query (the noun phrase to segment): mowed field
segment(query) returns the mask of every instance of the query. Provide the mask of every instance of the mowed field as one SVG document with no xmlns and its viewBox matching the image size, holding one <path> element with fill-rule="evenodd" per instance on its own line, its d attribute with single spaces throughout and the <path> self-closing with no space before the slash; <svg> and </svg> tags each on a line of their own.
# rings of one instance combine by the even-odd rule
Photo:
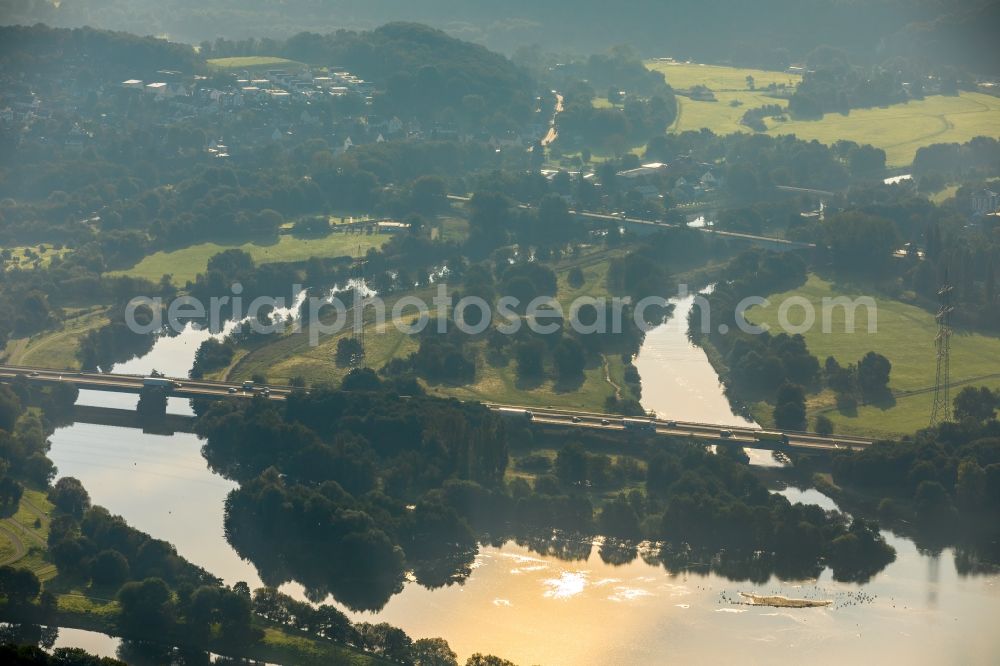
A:
<svg viewBox="0 0 1000 666">
<path fill-rule="evenodd" d="M 673 63 L 652 60 L 645 62 L 648 68 L 663 73 L 671 86 L 676 89 L 687 89 L 695 85 L 705 85 L 714 91 L 727 90 L 746 90 L 746 76 L 753 76 L 756 88 L 764 88 L 772 83 L 783 84 L 793 87 L 802 79 L 800 75 L 774 71 L 690 63 Z"/>
<path fill-rule="evenodd" d="M 391 237 L 386 234 L 334 233 L 322 238 L 297 238 L 290 235 L 281 235 L 275 240 L 231 244 L 207 242 L 168 252 L 163 251 L 148 255 L 133 267 L 115 273 L 157 281 L 164 275 L 171 275 L 175 285 L 182 286 L 206 270 L 208 260 L 215 254 L 230 249 L 239 249 L 248 252 L 257 264 L 283 262 L 303 261 L 313 257 L 327 257 L 356 256 L 359 252 L 364 253 L 370 248 L 379 248 Z"/>
<path fill-rule="evenodd" d="M 889 167 L 902 167 L 910 164 L 918 148 L 935 143 L 963 142 L 980 135 L 1000 137 L 1000 98 L 978 93 L 963 92 L 958 96 L 934 96 L 888 107 L 852 110 L 848 115 L 831 113 L 816 121 L 789 120 L 784 122 L 767 119 L 768 135 L 794 134 L 800 138 L 830 144 L 840 139 L 871 144 L 886 151 Z M 738 123 L 746 110 L 767 104 L 787 105 L 785 100 L 768 96 L 762 89 L 772 82 L 794 86 L 800 77 L 781 72 L 692 64 L 676 64 L 651 61 L 646 66 L 664 73 L 669 84 L 677 89 L 687 89 L 700 83 L 715 91 L 718 102 L 695 101 L 678 95 L 678 116 L 670 131 L 677 132 L 707 128 L 718 134 L 751 131 Z M 749 91 L 745 81 L 747 74 L 754 77 L 757 90 Z"/>
<path fill-rule="evenodd" d="M 843 366 L 859 361 L 869 350 L 887 356 L 892 364 L 890 383 L 894 396 L 893 404 L 859 407 L 856 415 L 840 413 L 834 405 L 834 396 L 830 390 L 809 397 L 808 407 L 810 422 L 817 413 L 824 413 L 832 419 L 838 432 L 883 436 L 908 434 L 929 424 L 936 370 L 935 355 L 936 320 L 933 314 L 920 308 L 876 294 L 866 294 L 856 289 L 839 287 L 813 274 L 804 285 L 790 292 L 769 296 L 770 307 L 754 307 L 747 312 L 748 321 L 770 325 L 772 333 L 782 332 L 778 320 L 778 308 L 783 299 L 793 296 L 804 297 L 812 304 L 817 316 L 816 324 L 805 336 L 810 352 L 822 362 L 831 355 Z M 951 379 L 953 397 L 964 385 L 1000 387 L 1000 338 L 958 330 L 953 337 L 951 359 Z M 823 333 L 821 325 L 822 299 L 845 295 L 853 299 L 865 295 L 870 295 L 876 302 L 876 332 L 869 334 L 866 308 L 857 308 L 854 333 L 845 332 L 845 312 L 843 308 L 834 309 L 830 318 L 830 333 Z M 796 306 L 790 310 L 788 318 L 793 325 L 802 322 L 802 309 Z M 769 407 L 758 404 L 757 416 L 766 421 L 770 420 Z"/>
<path fill-rule="evenodd" d="M 918 148 L 936 143 L 965 142 L 977 136 L 1000 137 L 1000 98 L 978 93 L 963 92 L 958 96 L 933 96 L 883 108 L 852 110 L 849 115 L 826 114 L 822 120 L 776 122 L 768 119 L 769 134 L 794 134 L 800 138 L 831 144 L 840 139 L 852 140 L 860 144 L 871 144 L 886 151 L 887 165 L 898 167 L 910 165 Z"/>
<path fill-rule="evenodd" d="M 209 59 L 206 61 L 209 66 L 219 69 L 256 69 L 276 67 L 297 66 L 301 64 L 296 61 L 278 57 L 264 56 L 243 56 L 241 57 L 232 57 Z"/>
</svg>

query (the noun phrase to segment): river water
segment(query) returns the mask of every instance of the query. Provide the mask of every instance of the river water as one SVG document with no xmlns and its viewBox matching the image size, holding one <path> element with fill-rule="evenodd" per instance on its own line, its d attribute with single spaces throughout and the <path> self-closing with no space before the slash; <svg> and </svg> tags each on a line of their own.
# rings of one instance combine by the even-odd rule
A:
<svg viewBox="0 0 1000 666">
<path fill-rule="evenodd" d="M 599 545 L 578 544 L 579 559 L 568 561 L 513 543 L 480 549 L 471 576 L 462 583 L 430 591 L 411 581 L 378 614 L 351 614 L 355 619 L 391 622 L 415 637 L 444 636 L 463 660 L 473 652 L 494 653 L 521 664 L 576 665 L 800 661 L 838 663 L 867 659 L 916 663 L 1000 663 L 1000 643 L 994 625 L 1000 609 L 1000 576 L 963 576 L 956 571 L 955 552 L 921 553 L 909 539 L 885 533 L 898 559 L 866 585 L 836 583 L 826 570 L 814 581 L 734 582 L 716 574 L 673 573 L 640 557 L 619 567 L 601 559 Z M 176 545 L 180 554 L 231 583 L 241 580 L 260 585 L 254 567 L 234 554 L 223 535 L 223 501 L 234 484 L 210 472 L 200 453 L 200 443 L 194 435 L 159 436 L 128 429 L 75 423 L 54 432 L 50 454 L 61 474 L 79 477 L 95 502 L 124 517 L 130 524 Z M 745 426 L 746 421 L 732 412 L 707 359 L 685 336 L 690 299 L 678 299 L 673 320 L 649 333 L 636 362 L 643 380 L 643 405 L 666 417 Z M 115 371 L 146 373 L 154 367 L 170 375 L 184 376 L 205 333 L 189 330 L 174 338 L 160 339 L 143 359 L 116 366 Z M 833 600 L 829 607 L 791 610 L 736 605 L 731 600 L 748 591 Z M 99 635 L 63 630 L 56 645 L 77 645 L 108 654 L 118 643 Z M 84 391 L 80 402 L 113 406 L 134 405 L 136 397 Z M 814 490 L 784 489 L 790 499 L 834 508 L 832 501 Z M 170 400 L 169 411 L 190 414 L 186 401 Z M 301 588 L 290 584 L 284 591 L 301 597 Z"/>
<path fill-rule="evenodd" d="M 642 381 L 642 407 L 657 413 L 659 418 L 745 427 L 756 425 L 753 421 L 733 412 L 716 373 L 702 349 L 689 340 L 687 334 L 688 318 L 696 299 L 695 293 L 669 301 L 674 307 L 672 316 L 663 324 L 647 332 L 641 349 L 634 362 Z M 710 287 L 700 293 L 705 294 L 712 292 Z"/>
</svg>

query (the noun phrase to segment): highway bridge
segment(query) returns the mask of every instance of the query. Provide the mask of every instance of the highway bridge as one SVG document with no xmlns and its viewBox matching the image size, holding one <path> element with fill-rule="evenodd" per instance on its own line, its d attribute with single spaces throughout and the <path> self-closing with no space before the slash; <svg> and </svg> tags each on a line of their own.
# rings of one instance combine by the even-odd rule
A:
<svg viewBox="0 0 1000 666">
<path fill-rule="evenodd" d="M 775 251 L 809 250 L 815 248 L 815 244 L 789 240 L 781 238 L 727 231 L 717 230 L 712 227 L 691 227 L 703 233 L 710 234 L 721 238 L 746 242 Z M 639 234 L 654 232 L 658 229 L 677 228 L 683 225 L 666 223 L 661 221 L 610 214 L 574 210 L 570 209 L 569 213 L 581 219 L 599 222 L 616 222 L 628 229 Z M 448 195 L 448 199 L 454 202 L 465 203 L 470 202 L 470 196 Z M 529 210 L 533 207 L 525 204 L 518 204 L 518 208 Z"/>
<path fill-rule="evenodd" d="M 661 435 L 693 438 L 711 443 L 790 451 L 817 452 L 862 449 L 872 444 L 871 440 L 840 435 L 830 437 L 807 432 L 781 431 L 763 431 L 757 428 L 681 421 L 655 418 L 627 419 L 614 415 L 523 405 L 483 403 L 489 408 L 507 417 L 523 420 L 539 427 L 585 428 L 625 433 L 640 420 L 644 430 Z M 62 383 L 74 385 L 79 389 L 139 394 L 150 380 L 144 376 L 66 371 L 29 367 L 0 365 L 0 382 L 9 382 L 19 377 L 26 381 L 49 385 Z M 223 398 L 244 399 L 259 395 L 271 400 L 285 400 L 296 388 L 284 386 L 244 388 L 242 383 L 186 379 L 169 379 L 171 397 L 219 399 Z"/>
</svg>

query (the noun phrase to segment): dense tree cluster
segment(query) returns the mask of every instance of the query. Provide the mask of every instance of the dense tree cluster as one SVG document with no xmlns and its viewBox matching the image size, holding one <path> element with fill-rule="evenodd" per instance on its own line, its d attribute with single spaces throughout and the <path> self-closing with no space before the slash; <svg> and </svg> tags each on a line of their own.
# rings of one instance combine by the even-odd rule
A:
<svg viewBox="0 0 1000 666">
<path fill-rule="evenodd" d="M 269 579 L 279 581 L 294 578 L 319 593 L 331 592 L 339 599 L 355 608 L 377 608 L 400 587 L 405 564 L 431 559 L 444 544 L 472 548 L 476 543 L 462 519 L 427 494 L 451 477 L 491 487 L 500 483 L 506 463 L 506 442 L 500 421 L 485 408 L 415 396 L 404 399 L 384 390 L 373 375 L 376 391 L 316 389 L 291 396 L 283 411 L 264 401 L 215 406 L 200 420 L 199 431 L 208 438 L 204 451 L 213 467 L 243 483 L 227 500 L 226 532 L 237 551 L 255 560 Z M 275 544 L 287 544 L 287 551 L 275 552 Z M 408 512 L 406 504 L 416 501 L 416 509 Z"/>
<path fill-rule="evenodd" d="M 964 143 L 940 143 L 922 147 L 917 149 L 912 167 L 915 175 L 923 177 L 937 175 L 952 178 L 958 177 L 993 176 L 1000 172 L 1000 141 L 993 137 L 981 136 Z"/>
<path fill-rule="evenodd" d="M 205 373 L 214 371 L 228 367 L 232 361 L 235 350 L 233 345 L 230 341 L 213 338 L 209 338 L 202 343 L 196 352 L 194 360 L 189 376 L 194 379 L 203 378 Z"/>
<path fill-rule="evenodd" d="M 533 83 L 528 75 L 502 56 L 477 45 L 459 40 L 426 26 L 406 23 L 391 23 L 369 32 L 340 31 L 323 36 L 311 33 L 302 33 L 289 38 L 275 53 L 299 61 L 342 66 L 366 79 L 385 82 L 386 111 L 417 116 L 428 122 L 443 119 L 459 119 L 469 128 L 486 126 L 495 131 L 513 129 L 525 122 L 533 110 Z"/>
<path fill-rule="evenodd" d="M 169 42 L 165 40 L 85 27 L 72 30 L 55 30 L 42 25 L 7 25 L 0 28 L 0 65 L 46 69 L 52 73 L 58 72 L 66 62 L 86 62 L 90 73 L 98 73 L 107 81 L 119 82 L 136 71 L 152 74 L 158 70 L 169 69 L 192 72 L 203 67 L 202 60 L 191 46 Z"/>
<path fill-rule="evenodd" d="M 0 646 L 0 661 L 9 664 L 15 664 L 19 666 L 125 666 L 125 662 L 107 657 L 100 657 L 91 654 L 80 648 L 70 648 L 62 647 L 56 648 L 50 653 L 35 645 L 5 643 Z"/>
<path fill-rule="evenodd" d="M 921 432 L 900 442 L 879 443 L 851 456 L 840 456 L 835 460 L 834 479 L 837 483 L 865 490 L 883 498 L 878 507 L 880 514 L 891 520 L 907 519 L 924 533 L 936 535 L 935 541 L 940 542 L 943 535 L 946 542 L 963 535 L 981 535 L 975 538 L 976 543 L 989 544 L 995 558 L 997 518 L 1000 514 L 1000 428 L 992 410 L 974 415 L 965 412 L 968 393 L 960 401 L 956 400 L 956 407 L 962 406 L 961 423 L 947 423 Z"/>
<path fill-rule="evenodd" d="M 124 582 L 152 577 L 161 578 L 173 586 L 215 584 L 216 580 L 210 574 L 179 557 L 171 544 L 154 538 L 127 525 L 121 517 L 112 515 L 103 507 L 91 507 L 88 493 L 77 480 L 71 477 L 63 477 L 50 491 L 50 497 L 59 512 L 54 520 L 48 538 L 51 557 L 63 575 L 82 582 L 92 580 L 96 584 L 105 584 L 113 591 Z"/>
<path fill-rule="evenodd" d="M 773 137 L 768 135 L 739 133 L 722 136 L 716 135 L 706 129 L 697 132 L 691 131 L 656 137 L 648 142 L 645 153 L 646 159 L 667 163 L 691 161 L 698 165 L 725 162 L 728 173 L 727 177 L 729 193 L 738 199 L 760 200 L 771 198 L 771 191 L 775 185 L 837 189 L 843 188 L 849 181 L 849 165 L 832 148 L 815 141 L 804 141 L 790 134 Z M 705 171 L 695 172 L 700 177 Z"/>
<path fill-rule="evenodd" d="M 864 68 L 851 65 L 847 52 L 821 46 L 810 54 L 807 62 L 810 67 L 790 99 L 788 109 L 793 116 L 801 118 L 817 118 L 828 112 L 848 113 L 853 108 L 864 108 L 894 104 L 906 101 L 909 97 L 903 86 L 904 80 L 899 71 L 892 68 L 874 67 Z"/>
</svg>

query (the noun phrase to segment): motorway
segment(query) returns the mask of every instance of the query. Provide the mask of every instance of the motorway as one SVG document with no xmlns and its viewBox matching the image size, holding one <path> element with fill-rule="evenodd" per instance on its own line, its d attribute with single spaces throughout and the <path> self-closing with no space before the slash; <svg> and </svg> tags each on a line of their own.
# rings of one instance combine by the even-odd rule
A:
<svg viewBox="0 0 1000 666">
<path fill-rule="evenodd" d="M 773 237 L 718 230 L 711 227 L 690 227 L 702 232 L 724 238 L 770 244 L 791 250 L 808 249 L 814 249 L 816 244 L 794 241 Z M 682 225 L 671 224 L 659 221 L 611 214 L 571 210 L 570 214 L 584 219 L 603 222 L 611 221 L 660 228 L 676 228 Z M 466 196 L 448 195 L 450 201 L 465 203 L 469 202 L 471 198 Z M 530 205 L 521 203 L 516 206 L 521 209 L 529 210 L 534 208 Z"/>
<path fill-rule="evenodd" d="M 660 419 L 649 419 L 657 434 L 693 438 L 717 444 L 728 444 L 761 448 L 808 451 L 831 451 L 860 449 L 871 445 L 871 440 L 840 435 L 828 437 L 813 433 L 788 431 L 782 433 L 788 438 L 786 442 L 761 437 L 761 429 Z M 79 389 L 131 393 L 140 393 L 146 380 L 143 376 L 65 371 L 29 367 L 0 365 L 0 382 L 8 382 L 18 377 L 45 384 L 65 383 L 74 385 Z M 522 418 L 540 426 L 573 427 L 625 432 L 626 428 L 621 417 L 607 414 L 519 405 L 484 403 L 488 408 L 508 417 Z M 191 398 L 245 398 L 260 394 L 259 390 L 245 391 L 240 383 L 185 379 L 171 379 L 175 384 L 171 391 L 171 396 Z M 266 397 L 272 400 L 284 400 L 295 388 L 269 385 Z"/>
</svg>

